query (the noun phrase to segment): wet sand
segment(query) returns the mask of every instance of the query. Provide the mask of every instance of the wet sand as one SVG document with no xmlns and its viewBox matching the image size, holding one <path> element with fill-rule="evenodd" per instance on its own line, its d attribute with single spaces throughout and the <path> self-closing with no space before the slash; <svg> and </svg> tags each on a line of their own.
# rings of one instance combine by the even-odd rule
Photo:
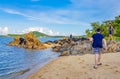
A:
<svg viewBox="0 0 120 79">
<path fill-rule="evenodd" d="M 34 73 L 28 76 L 26 79 L 120 79 L 120 53 L 109 53 L 105 54 L 102 54 L 102 65 L 100 66 L 96 69 L 93 68 L 94 64 L 94 55 L 92 54 L 88 54 L 80 56 L 63 56 L 56 59 L 46 65 L 38 70 Z"/>
</svg>

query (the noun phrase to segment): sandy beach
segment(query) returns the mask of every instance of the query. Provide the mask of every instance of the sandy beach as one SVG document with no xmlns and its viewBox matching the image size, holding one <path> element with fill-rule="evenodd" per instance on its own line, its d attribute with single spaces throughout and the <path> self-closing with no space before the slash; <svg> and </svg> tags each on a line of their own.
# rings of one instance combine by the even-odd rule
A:
<svg viewBox="0 0 120 79">
<path fill-rule="evenodd" d="M 80 56 L 63 56 L 56 59 L 44 66 L 34 73 L 28 76 L 26 79 L 120 79 L 120 53 L 108 53 L 106 54 L 102 54 L 102 65 L 100 66 L 96 69 L 93 68 L 94 64 L 94 55 L 92 54 L 88 54 Z"/>
</svg>

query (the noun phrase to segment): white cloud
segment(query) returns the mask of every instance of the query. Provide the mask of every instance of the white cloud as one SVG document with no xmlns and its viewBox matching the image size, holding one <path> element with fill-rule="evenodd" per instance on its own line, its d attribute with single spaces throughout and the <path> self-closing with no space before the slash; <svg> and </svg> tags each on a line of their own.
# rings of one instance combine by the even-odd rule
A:
<svg viewBox="0 0 120 79">
<path fill-rule="evenodd" d="M 2 27 L 4 28 L 0 27 L 0 34 L 1 32 L 0 36 L 1 34 L 4 35 L 8 34 L 8 27 Z"/>
<path fill-rule="evenodd" d="M 18 11 L 12 9 L 6 8 L 0 8 L 0 10 L 4 10 L 2 11 L 12 14 L 16 14 L 20 15 L 25 16 L 24 14 Z"/>
<path fill-rule="evenodd" d="M 40 4 L 38 7 L 36 4 L 36 8 L 35 10 L 31 9 L 32 10 L 28 9 L 24 8 L 25 9 L 19 9 L 19 6 L 17 9 L 7 8 L 0 8 L 0 10 L 1 10 L 8 13 L 13 14 L 15 14 L 23 16 L 29 19 L 29 20 L 33 20 L 38 21 L 42 23 L 47 23 L 51 24 L 49 23 L 56 24 L 75 24 L 72 26 L 77 25 L 82 26 L 87 27 L 85 26 L 90 26 L 89 23 L 96 21 L 102 21 L 104 19 L 111 17 L 115 17 L 115 15 L 120 13 L 119 6 L 120 8 L 119 1 L 120 0 L 108 0 L 110 1 L 104 0 L 97 0 L 99 1 L 93 0 L 70 0 L 72 3 L 65 8 L 64 6 L 64 9 L 60 8 L 59 9 L 47 7 L 47 10 L 45 5 L 41 7 L 44 9 L 45 6 L 45 9 L 46 10 L 39 10 L 40 7 L 41 9 Z M 55 33 L 49 29 L 46 33 L 50 33 L 51 35 Z M 39 1 L 41 0 L 29 0 L 35 2 Z M 41 29 L 38 30 L 42 32 L 42 30 L 44 29 L 41 28 Z M 32 28 L 32 30 L 37 30 L 38 28 L 37 29 L 33 28 L 35 29 Z M 31 30 L 30 27 L 29 30 Z"/>
<path fill-rule="evenodd" d="M 83 25 L 88 23 L 86 23 L 78 20 L 81 16 L 81 12 L 76 10 L 72 11 L 69 9 L 62 10 L 62 9 L 55 10 L 45 11 L 44 12 L 31 10 L 25 10 L 19 11 L 14 9 L 4 8 L 0 8 L 0 10 L 1 10 L 8 13 L 13 14 L 15 14 L 23 16 L 29 19 L 30 20 L 34 20 L 46 23 L 50 23 L 54 24 L 52 23 L 57 24 L 70 24 Z"/>
<path fill-rule="evenodd" d="M 28 14 L 18 11 L 13 9 L 5 8 L 0 8 L 0 10 L 1 10 L 8 13 L 13 14 L 21 15 L 22 16 L 33 19 L 37 19 L 37 16 L 36 18 L 28 15 Z"/>
<path fill-rule="evenodd" d="M 58 32 L 53 32 L 51 29 L 43 27 L 30 27 L 26 29 L 21 32 L 22 33 L 27 33 L 31 31 L 38 31 L 42 33 L 44 33 L 48 35 L 60 35 L 60 33 Z"/>
</svg>

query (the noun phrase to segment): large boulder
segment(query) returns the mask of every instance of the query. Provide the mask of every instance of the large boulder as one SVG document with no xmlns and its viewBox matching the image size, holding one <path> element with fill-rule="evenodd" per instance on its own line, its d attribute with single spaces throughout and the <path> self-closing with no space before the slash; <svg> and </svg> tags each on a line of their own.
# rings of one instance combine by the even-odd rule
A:
<svg viewBox="0 0 120 79">
<path fill-rule="evenodd" d="M 37 39 L 32 32 L 28 33 L 23 35 L 25 36 L 21 37 L 15 37 L 13 41 L 8 44 L 10 46 L 16 46 L 25 48 L 30 49 L 43 49 L 47 48 L 44 44 Z"/>
</svg>

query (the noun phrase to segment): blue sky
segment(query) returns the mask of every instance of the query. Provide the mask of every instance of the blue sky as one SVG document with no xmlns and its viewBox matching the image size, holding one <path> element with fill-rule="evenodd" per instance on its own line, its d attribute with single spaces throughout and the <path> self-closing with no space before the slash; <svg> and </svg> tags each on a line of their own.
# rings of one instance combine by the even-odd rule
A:
<svg viewBox="0 0 120 79">
<path fill-rule="evenodd" d="M 17 33 L 26 33 L 30 31 L 38 31 L 51 35 L 67 35 L 71 34 L 76 35 L 85 35 L 85 30 L 87 29 L 91 29 L 90 23 L 93 22 L 99 21 L 100 22 L 110 19 L 114 19 L 114 17 L 120 14 L 120 1 L 118 0 L 77 0 L 0 0 L 0 34 Z"/>
</svg>

